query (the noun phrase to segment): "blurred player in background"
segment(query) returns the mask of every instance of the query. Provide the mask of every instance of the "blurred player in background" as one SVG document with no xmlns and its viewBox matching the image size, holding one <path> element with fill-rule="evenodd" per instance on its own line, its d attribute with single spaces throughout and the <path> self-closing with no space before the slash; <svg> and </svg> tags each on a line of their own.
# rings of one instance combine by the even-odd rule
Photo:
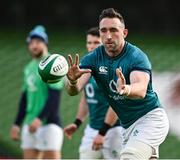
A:
<svg viewBox="0 0 180 160">
<path fill-rule="evenodd" d="M 74 64 L 71 55 L 69 55 L 69 59 L 70 67 L 67 76 L 68 79 L 66 85 L 66 89 L 70 95 L 76 95 L 81 91 L 92 75 L 94 77 L 99 87 L 103 92 L 110 105 L 104 125 L 97 136 L 99 140 L 92 145 L 99 150 L 102 146 L 104 139 L 102 132 L 106 130 L 115 123 L 118 117 L 120 118 L 122 128 L 121 132 L 122 136 L 122 149 L 120 155 L 120 160 L 143 159 L 157 159 L 159 146 L 165 139 L 168 133 L 169 128 L 169 124 L 167 116 L 159 101 L 157 94 L 153 91 L 152 84 L 151 64 L 146 54 L 142 50 L 126 41 L 125 38 L 127 37 L 128 31 L 125 27 L 125 23 L 123 18 L 120 13 L 119 13 L 112 8 L 104 9 L 99 17 L 100 36 L 103 44 L 94 50 L 92 53 L 85 55 L 81 61 L 79 69 L 79 55 L 77 54 Z M 112 112 L 113 110 L 117 113 L 116 114 Z"/>
<path fill-rule="evenodd" d="M 20 126 L 23 122 L 21 138 L 21 145 L 25 159 L 33 159 L 38 158 L 41 153 L 43 159 L 49 159 L 53 158 L 57 159 L 61 157 L 60 152 L 63 141 L 63 132 L 60 126 L 59 107 L 60 100 L 61 90 L 63 86 L 63 81 L 53 84 L 47 84 L 42 81 L 38 73 L 38 65 L 40 60 L 50 54 L 48 51 L 48 37 L 43 26 L 36 26 L 29 34 L 27 38 L 28 47 L 31 55 L 32 59 L 26 66 L 24 70 L 24 75 L 22 93 L 19 105 L 19 109 L 13 126 L 10 133 L 12 139 L 17 140 L 19 139 Z"/>
<path fill-rule="evenodd" d="M 99 130 L 102 128 L 105 116 L 107 111 L 109 107 L 109 104 L 106 99 L 103 95 L 101 89 L 99 89 L 93 77 L 88 81 L 88 82 L 85 87 L 84 91 L 83 91 L 75 121 L 64 128 L 65 135 L 70 139 L 74 133 L 79 127 L 88 115 L 89 117 L 89 123 L 86 127 L 79 151 L 80 155 L 80 159 L 97 159 L 101 158 L 110 159 L 118 158 L 119 156 L 120 149 L 121 145 L 120 138 L 120 134 L 121 126 L 120 128 L 120 123 L 118 120 L 116 123 L 107 133 L 105 138 L 105 142 L 102 149 L 101 149 L 97 151 L 93 150 L 93 141 Z M 88 52 L 91 52 L 100 45 L 102 44 L 101 41 L 98 28 L 92 28 L 87 31 L 86 38 L 86 47 Z"/>
</svg>

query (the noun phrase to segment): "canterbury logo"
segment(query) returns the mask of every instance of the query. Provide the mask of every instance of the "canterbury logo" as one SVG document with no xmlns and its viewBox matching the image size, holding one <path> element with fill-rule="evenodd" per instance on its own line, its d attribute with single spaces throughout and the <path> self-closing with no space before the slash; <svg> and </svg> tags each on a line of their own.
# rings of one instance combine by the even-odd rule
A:
<svg viewBox="0 0 180 160">
<path fill-rule="evenodd" d="M 100 66 L 99 69 L 99 73 L 103 74 L 107 74 L 108 70 L 107 72 L 108 68 L 104 66 Z"/>
</svg>

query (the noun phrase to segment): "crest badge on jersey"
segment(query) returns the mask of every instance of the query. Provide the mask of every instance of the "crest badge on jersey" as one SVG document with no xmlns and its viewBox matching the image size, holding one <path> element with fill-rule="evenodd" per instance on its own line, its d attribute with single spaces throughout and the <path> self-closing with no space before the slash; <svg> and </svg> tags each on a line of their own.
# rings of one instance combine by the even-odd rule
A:
<svg viewBox="0 0 180 160">
<path fill-rule="evenodd" d="M 99 69 L 99 74 L 107 74 L 108 72 L 108 67 L 104 66 L 100 66 Z"/>
</svg>

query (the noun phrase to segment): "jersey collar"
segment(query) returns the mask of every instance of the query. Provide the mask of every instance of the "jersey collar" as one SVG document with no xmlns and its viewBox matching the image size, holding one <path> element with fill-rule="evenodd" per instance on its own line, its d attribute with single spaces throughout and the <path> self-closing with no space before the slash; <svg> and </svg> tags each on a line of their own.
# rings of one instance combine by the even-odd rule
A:
<svg viewBox="0 0 180 160">
<path fill-rule="evenodd" d="M 123 56 L 126 52 L 126 47 L 127 49 L 128 42 L 125 41 L 124 47 L 123 48 L 120 54 L 114 57 L 109 56 L 106 51 L 104 45 L 103 47 L 105 54 L 105 56 L 109 59 L 114 59 L 114 60 L 119 58 Z"/>
</svg>

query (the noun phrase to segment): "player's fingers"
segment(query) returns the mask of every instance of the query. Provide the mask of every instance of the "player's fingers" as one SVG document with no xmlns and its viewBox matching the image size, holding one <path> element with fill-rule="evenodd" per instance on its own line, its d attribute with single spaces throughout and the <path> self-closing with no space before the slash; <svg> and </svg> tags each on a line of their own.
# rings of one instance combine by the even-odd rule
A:
<svg viewBox="0 0 180 160">
<path fill-rule="evenodd" d="M 64 133 L 65 135 L 68 139 L 72 139 L 72 134 L 75 132 L 70 128 L 66 128 L 68 129 L 64 129 Z"/>
<path fill-rule="evenodd" d="M 119 79 L 120 77 L 120 71 L 118 67 L 116 70 L 116 74 Z"/>
<path fill-rule="evenodd" d="M 119 79 L 121 79 L 122 86 L 123 85 L 127 84 L 126 83 L 124 76 L 122 72 L 122 69 L 121 71 L 118 67 L 116 70 L 116 74 Z"/>
<path fill-rule="evenodd" d="M 29 130 L 31 133 L 35 132 L 35 130 L 34 126 L 30 126 L 29 129 Z"/>
<path fill-rule="evenodd" d="M 67 133 L 67 137 L 69 140 L 72 139 L 72 133 Z"/>
<path fill-rule="evenodd" d="M 126 89 L 123 89 L 119 91 L 119 94 L 122 95 L 124 94 L 125 90 Z"/>
<path fill-rule="evenodd" d="M 92 148 L 92 150 L 96 150 L 96 145 L 97 144 L 93 143 Z"/>
<path fill-rule="evenodd" d="M 64 130 L 65 136 L 68 132 L 68 129 L 66 128 L 64 128 Z"/>
<path fill-rule="evenodd" d="M 66 137 L 70 140 L 71 139 L 72 139 L 71 135 L 67 135 Z"/>
<path fill-rule="evenodd" d="M 32 128 L 31 124 L 29 127 L 29 131 L 31 132 Z"/>
<path fill-rule="evenodd" d="M 69 139 L 69 135 L 67 131 L 64 132 L 64 133 L 67 138 Z"/>
<path fill-rule="evenodd" d="M 18 135 L 14 137 L 13 140 L 18 141 L 20 138 Z"/>
<path fill-rule="evenodd" d="M 69 53 L 68 58 L 68 60 L 71 68 L 73 65 L 73 60 L 71 55 Z"/>
<path fill-rule="evenodd" d="M 80 74 L 82 75 L 86 73 L 91 73 L 91 70 L 89 69 L 80 69 Z"/>
<path fill-rule="evenodd" d="M 100 144 L 94 144 L 92 148 L 92 149 L 97 151 L 98 150 L 102 148 L 102 145 Z"/>
<path fill-rule="evenodd" d="M 118 79 L 116 85 L 116 89 L 118 93 L 121 89 L 120 86 L 120 80 Z"/>
<path fill-rule="evenodd" d="M 76 54 L 75 59 L 75 65 L 79 65 L 79 54 Z"/>
</svg>

